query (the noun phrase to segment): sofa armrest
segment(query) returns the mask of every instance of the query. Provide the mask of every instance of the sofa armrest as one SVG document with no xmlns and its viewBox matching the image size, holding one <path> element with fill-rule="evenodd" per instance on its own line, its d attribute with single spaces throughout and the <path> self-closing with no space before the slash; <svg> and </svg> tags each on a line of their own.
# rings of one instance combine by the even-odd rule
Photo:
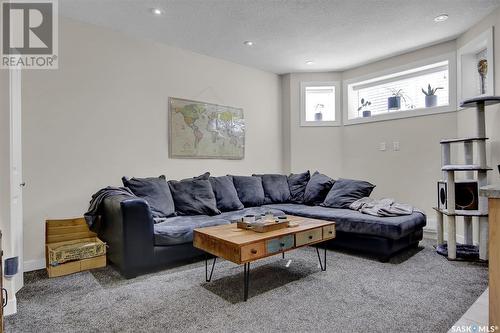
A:
<svg viewBox="0 0 500 333">
<path fill-rule="evenodd" d="M 154 245 L 153 217 L 149 205 L 145 200 L 138 198 L 132 198 L 122 195 L 107 197 L 103 203 L 103 219 L 101 229 L 99 236 L 108 244 L 108 259 L 117 266 L 122 274 L 128 278 L 137 276 L 142 269 L 147 267 L 153 257 Z"/>
</svg>

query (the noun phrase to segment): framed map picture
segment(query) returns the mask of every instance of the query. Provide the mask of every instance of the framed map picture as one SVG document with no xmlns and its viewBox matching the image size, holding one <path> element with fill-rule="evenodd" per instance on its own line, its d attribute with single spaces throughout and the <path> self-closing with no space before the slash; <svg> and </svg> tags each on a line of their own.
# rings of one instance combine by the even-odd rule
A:
<svg viewBox="0 0 500 333">
<path fill-rule="evenodd" d="M 245 126 L 243 113 L 243 109 L 201 102 L 169 97 L 169 156 L 172 158 L 201 158 L 224 159 L 244 159 L 245 133 Z"/>
</svg>

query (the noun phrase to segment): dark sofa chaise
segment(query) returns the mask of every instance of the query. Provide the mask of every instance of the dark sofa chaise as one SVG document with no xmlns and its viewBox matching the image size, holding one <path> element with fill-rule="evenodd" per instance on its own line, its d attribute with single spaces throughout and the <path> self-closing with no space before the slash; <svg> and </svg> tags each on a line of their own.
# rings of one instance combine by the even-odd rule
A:
<svg viewBox="0 0 500 333">
<path fill-rule="evenodd" d="M 349 209 L 342 209 L 296 203 L 269 203 L 268 199 L 260 206 L 244 208 L 225 212 L 215 215 L 172 216 L 159 223 L 155 223 L 151 207 L 145 199 L 116 195 L 105 199 L 102 206 L 102 223 L 99 235 L 108 245 L 108 260 L 115 265 L 123 276 L 129 278 L 186 260 L 201 256 L 203 252 L 192 246 L 194 228 L 227 224 L 246 215 L 260 215 L 271 210 L 276 215 L 286 214 L 336 221 L 337 237 L 328 243 L 332 246 L 366 252 L 379 258 L 384 261 L 403 249 L 417 245 L 422 238 L 423 233 L 422 229 L 426 224 L 425 214 L 415 212 L 410 215 L 394 217 L 379 217 L 368 215 Z"/>
</svg>

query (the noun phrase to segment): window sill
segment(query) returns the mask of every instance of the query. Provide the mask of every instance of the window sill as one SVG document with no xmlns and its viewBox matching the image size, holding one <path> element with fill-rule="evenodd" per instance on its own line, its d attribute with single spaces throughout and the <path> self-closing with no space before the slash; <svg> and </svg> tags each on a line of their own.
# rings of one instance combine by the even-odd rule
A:
<svg viewBox="0 0 500 333">
<path fill-rule="evenodd" d="M 307 122 L 302 122 L 300 123 L 300 127 L 337 127 L 342 125 L 340 121 L 305 121 Z"/>
<path fill-rule="evenodd" d="M 346 126 L 367 123 L 384 121 L 400 119 L 417 117 L 438 114 L 453 112 L 457 111 L 456 107 L 452 105 L 436 107 L 415 109 L 407 111 L 395 111 L 387 113 L 376 115 L 370 117 L 362 118 L 344 119 L 344 125 Z"/>
</svg>

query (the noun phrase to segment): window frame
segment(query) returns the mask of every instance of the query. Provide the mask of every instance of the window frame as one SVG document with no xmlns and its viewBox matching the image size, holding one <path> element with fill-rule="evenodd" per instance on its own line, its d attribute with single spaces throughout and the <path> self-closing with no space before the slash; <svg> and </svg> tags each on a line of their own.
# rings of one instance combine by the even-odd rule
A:
<svg viewBox="0 0 500 333">
<path fill-rule="evenodd" d="M 341 81 L 300 81 L 300 106 L 299 111 L 300 127 L 316 127 L 341 126 L 341 100 L 342 96 L 341 91 Z M 306 121 L 306 106 L 305 108 L 306 98 L 305 94 L 306 92 L 306 88 L 311 87 L 323 87 L 326 86 L 330 86 L 334 87 L 335 103 L 335 108 L 334 112 L 335 116 L 335 121 Z"/>
<path fill-rule="evenodd" d="M 424 59 L 388 69 L 353 78 L 349 79 L 343 81 L 343 105 L 342 109 L 344 125 L 350 125 L 390 120 L 423 116 L 457 111 L 457 73 L 456 52 L 449 52 L 441 55 Z M 448 88 L 449 92 L 448 100 L 448 105 L 429 108 L 420 108 L 411 110 L 397 111 L 393 111 L 364 118 L 357 118 L 349 119 L 349 105 L 354 105 L 353 96 L 349 97 L 349 92 L 353 90 L 348 87 L 367 80 L 390 75 L 443 61 L 448 61 L 448 80 L 449 84 Z M 397 76 L 394 80 L 398 80 Z"/>
</svg>

